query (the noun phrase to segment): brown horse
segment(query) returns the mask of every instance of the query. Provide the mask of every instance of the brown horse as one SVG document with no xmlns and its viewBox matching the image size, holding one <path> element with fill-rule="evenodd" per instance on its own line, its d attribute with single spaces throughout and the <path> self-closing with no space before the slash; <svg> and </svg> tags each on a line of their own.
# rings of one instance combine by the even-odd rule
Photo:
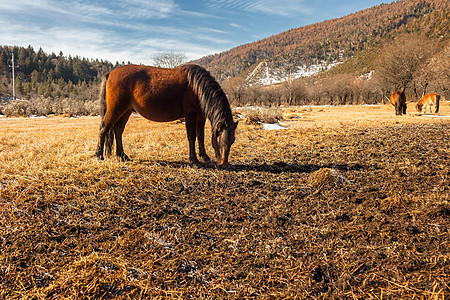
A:
<svg viewBox="0 0 450 300">
<path fill-rule="evenodd" d="M 219 166 L 223 167 L 227 166 L 230 148 L 235 139 L 235 132 L 238 122 L 233 121 L 232 114 L 229 103 L 225 94 L 220 86 L 207 70 L 197 65 L 184 65 L 180 67 L 171 69 L 153 67 L 138 65 L 128 65 L 117 68 L 105 75 L 101 85 L 100 98 L 102 108 L 101 113 L 102 117 L 96 154 L 98 158 L 103 159 L 104 146 L 106 155 L 110 155 L 115 134 L 116 142 L 116 155 L 122 160 L 130 160 L 123 150 L 122 135 L 125 126 L 133 110 L 150 120 L 160 122 L 173 121 L 184 117 L 189 143 L 189 158 L 191 163 L 198 164 L 195 148 L 195 140 L 198 140 L 200 157 L 205 161 L 210 160 L 205 150 L 204 141 L 204 128 L 207 117 L 210 121 L 212 126 L 212 143 Z"/>
<path fill-rule="evenodd" d="M 421 111 L 422 113 L 422 107 L 423 109 L 424 114 L 428 105 L 429 109 L 430 113 L 432 113 L 432 108 L 430 107 L 434 106 L 435 108 L 435 113 L 438 113 L 439 109 L 440 95 L 437 93 L 433 93 L 429 94 L 425 94 L 419 101 L 416 106 L 416 111 L 420 113 Z"/>
<path fill-rule="evenodd" d="M 390 103 L 395 107 L 396 115 L 399 115 L 406 114 L 406 107 L 407 109 L 406 101 L 406 97 L 404 91 L 398 90 L 394 92 L 390 99 Z"/>
</svg>

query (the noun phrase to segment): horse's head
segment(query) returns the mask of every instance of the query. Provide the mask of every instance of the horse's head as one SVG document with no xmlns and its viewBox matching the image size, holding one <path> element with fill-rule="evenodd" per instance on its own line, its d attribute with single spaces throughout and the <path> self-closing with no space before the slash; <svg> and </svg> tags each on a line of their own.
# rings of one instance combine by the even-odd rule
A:
<svg viewBox="0 0 450 300">
<path fill-rule="evenodd" d="M 231 146 L 235 140 L 235 132 L 238 122 L 233 122 L 227 126 L 224 122 L 219 122 L 213 130 L 212 137 L 212 145 L 215 151 L 217 162 L 219 167 L 226 167 L 228 163 L 228 158 Z"/>
<path fill-rule="evenodd" d="M 418 104 L 416 106 L 416 110 L 419 114 L 422 110 L 422 106 L 424 105 Z"/>
</svg>

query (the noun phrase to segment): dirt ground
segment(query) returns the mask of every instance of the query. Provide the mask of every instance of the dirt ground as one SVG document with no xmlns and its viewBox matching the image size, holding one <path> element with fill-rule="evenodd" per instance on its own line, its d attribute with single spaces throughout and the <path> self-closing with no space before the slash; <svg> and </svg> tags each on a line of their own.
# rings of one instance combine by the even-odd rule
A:
<svg viewBox="0 0 450 300">
<path fill-rule="evenodd" d="M 433 299 L 450 299 L 450 107 L 444 103 L 438 116 L 412 114 L 412 102 L 405 117 L 395 116 L 393 106 L 309 107 L 284 107 L 282 124 L 288 129 L 270 131 L 240 122 L 230 156 L 231 165 L 225 170 L 217 170 L 212 163 L 199 167 L 189 166 L 186 134 L 183 123 L 154 123 L 137 116 L 132 117 L 124 132 L 124 149 L 133 161 L 124 163 L 112 158 L 100 162 L 93 157 L 100 119 L 96 117 L 66 118 L 0 118 L 0 299 Z M 208 141 L 207 151 L 212 157 L 213 151 Z M 246 109 L 234 109 L 244 116 Z"/>
</svg>

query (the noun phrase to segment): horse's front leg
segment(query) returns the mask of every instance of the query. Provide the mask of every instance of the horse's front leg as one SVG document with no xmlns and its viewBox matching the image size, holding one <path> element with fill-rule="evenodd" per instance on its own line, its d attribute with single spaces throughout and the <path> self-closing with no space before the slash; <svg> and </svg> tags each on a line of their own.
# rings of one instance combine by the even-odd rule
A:
<svg viewBox="0 0 450 300">
<path fill-rule="evenodd" d="M 199 162 L 197 158 L 195 150 L 196 130 L 196 117 L 194 116 L 186 116 L 185 119 L 188 140 L 189 142 L 189 161 L 194 164 L 199 164 Z"/>
<path fill-rule="evenodd" d="M 124 153 L 122 139 L 122 135 L 126 124 L 132 112 L 133 111 L 129 110 L 118 120 L 114 126 L 114 130 L 116 139 L 116 154 L 119 159 L 123 161 L 130 161 L 130 158 Z"/>
<path fill-rule="evenodd" d="M 196 130 L 197 138 L 199 146 L 199 155 L 201 159 L 205 162 L 209 162 L 210 160 L 209 156 L 206 153 L 204 142 L 204 129 L 206 120 L 204 116 L 199 116 L 197 117 L 196 126 Z"/>
</svg>

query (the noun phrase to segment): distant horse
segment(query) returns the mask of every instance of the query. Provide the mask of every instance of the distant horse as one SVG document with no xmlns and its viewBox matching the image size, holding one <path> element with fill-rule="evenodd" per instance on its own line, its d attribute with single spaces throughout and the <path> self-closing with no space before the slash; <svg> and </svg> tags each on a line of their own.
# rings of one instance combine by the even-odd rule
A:
<svg viewBox="0 0 450 300">
<path fill-rule="evenodd" d="M 419 101 L 416 106 L 416 111 L 420 113 L 423 109 L 424 114 L 428 105 L 430 113 L 431 113 L 433 112 L 432 111 L 431 107 L 434 106 L 435 108 L 435 113 L 438 113 L 439 109 L 440 95 L 437 93 L 432 93 L 430 94 L 425 94 Z"/>
<path fill-rule="evenodd" d="M 407 109 L 406 101 L 406 97 L 404 91 L 399 90 L 394 92 L 390 99 L 390 103 L 395 107 L 396 115 L 399 115 L 406 114 L 406 107 Z"/>
<path fill-rule="evenodd" d="M 198 65 L 184 65 L 174 69 L 152 67 L 139 65 L 127 65 L 115 69 L 104 76 L 101 86 L 100 95 L 102 121 L 101 122 L 96 155 L 99 159 L 103 159 L 104 146 L 106 155 L 110 155 L 115 134 L 116 144 L 116 154 L 123 162 L 130 159 L 124 152 L 122 142 L 122 134 L 129 118 L 133 111 L 152 121 L 163 122 L 173 121 L 184 117 L 189 143 L 189 159 L 191 163 L 198 164 L 195 148 L 196 137 L 199 145 L 199 154 L 203 161 L 210 161 L 204 147 L 204 128 L 207 117 L 210 121 L 212 126 L 212 145 L 215 151 L 218 165 L 224 168 L 227 164 L 230 148 L 235 139 L 235 132 L 238 122 L 233 121 L 231 109 L 225 93 L 208 71 Z"/>
</svg>

